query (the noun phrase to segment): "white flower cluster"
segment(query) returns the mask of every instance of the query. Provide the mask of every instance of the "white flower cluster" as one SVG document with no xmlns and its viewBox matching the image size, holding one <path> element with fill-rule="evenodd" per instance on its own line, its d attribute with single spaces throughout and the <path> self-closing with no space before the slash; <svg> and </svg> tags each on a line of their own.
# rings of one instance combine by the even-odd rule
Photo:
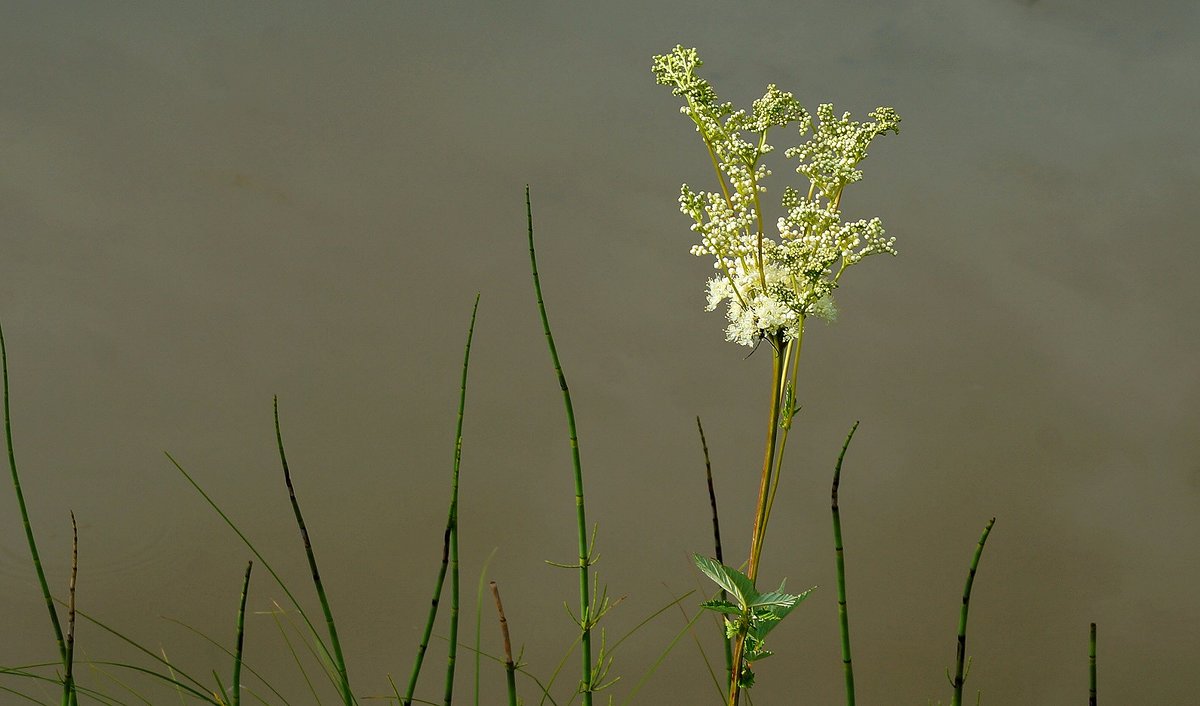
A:
<svg viewBox="0 0 1200 706">
<path fill-rule="evenodd" d="M 873 138 L 888 131 L 897 132 L 900 118 L 892 108 L 880 107 L 869 115 L 875 122 L 856 123 L 846 114 L 836 118 L 831 104 L 818 107 L 817 124 L 793 96 L 770 85 L 749 114 L 719 101 L 710 84 L 694 73 L 702 64 L 695 50 L 677 46 L 670 54 L 654 57 L 653 70 L 658 83 L 673 87 L 673 94 L 686 99 L 681 112 L 691 118 L 710 152 L 721 188 L 719 192 L 694 191 L 684 183 L 679 200 L 681 211 L 692 218 L 701 242 L 691 248 L 694 255 L 713 255 L 719 274 L 708 282 L 708 310 L 728 301 L 726 338 L 731 341 L 752 347 L 763 337 L 781 336 L 786 341 L 798 337 L 808 316 L 833 320 L 837 314 L 832 294 L 846 268 L 875 253 L 897 254 L 878 219 L 843 222 L 839 208 L 843 187 L 862 178 L 857 166 L 867 155 L 866 149 Z M 795 124 L 801 137 L 813 131 L 808 141 L 784 153 L 800 161 L 797 172 L 810 178 L 808 195 L 787 187 L 782 198 L 783 216 L 778 219 L 778 240 L 765 236 L 760 194 L 766 192 L 762 182 L 771 172 L 759 160 L 773 149 L 765 140 L 770 129 Z"/>
</svg>

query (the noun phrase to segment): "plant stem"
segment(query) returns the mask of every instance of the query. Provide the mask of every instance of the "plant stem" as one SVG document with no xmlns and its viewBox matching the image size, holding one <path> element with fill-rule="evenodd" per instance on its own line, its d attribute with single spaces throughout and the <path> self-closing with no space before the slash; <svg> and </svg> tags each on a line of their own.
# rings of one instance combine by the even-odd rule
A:
<svg viewBox="0 0 1200 706">
<path fill-rule="evenodd" d="M 978 566 L 986 541 L 995 522 L 994 516 L 986 525 L 979 540 L 971 562 L 963 593 L 958 630 L 956 657 L 956 670 L 952 683 L 954 690 L 951 706 L 961 706 L 963 685 L 965 680 L 963 671 L 964 667 L 966 647 L 966 631 L 971 590 Z"/>
<path fill-rule="evenodd" d="M 462 427 L 465 409 L 466 387 L 470 351 L 479 300 L 477 293 L 472 313 L 464 355 L 464 362 L 460 385 L 460 394 L 456 425 L 454 458 L 452 469 L 452 489 L 450 506 L 444 531 L 442 557 L 427 618 L 404 697 L 399 701 L 404 706 L 411 706 L 438 611 L 445 578 L 453 555 L 455 576 L 452 580 L 452 629 L 457 633 L 457 592 L 456 588 L 458 568 L 457 537 L 457 512 L 459 468 L 461 457 Z M 456 649 L 456 636 L 451 642 L 451 654 Z M 449 659 L 449 669 L 453 671 L 454 657 Z"/>
<path fill-rule="evenodd" d="M 332 651 L 333 665 L 338 675 L 338 682 L 344 706 L 352 706 L 355 702 L 351 689 L 346 666 L 331 608 L 321 579 L 310 539 L 295 492 L 282 440 L 278 410 L 278 400 L 276 396 L 273 401 L 274 420 L 278 450 L 290 501 L 301 536 L 313 582 L 326 622 Z"/>
<path fill-rule="evenodd" d="M 525 188 L 527 212 L 528 240 L 533 283 L 542 324 L 555 371 L 563 396 L 572 458 L 575 492 L 579 580 L 582 676 L 580 687 L 583 706 L 591 706 L 594 687 L 592 681 L 591 629 L 594 622 L 590 614 L 590 599 L 589 568 L 591 559 L 588 541 L 583 480 L 574 412 L 569 390 L 556 349 L 543 299 L 537 267 L 529 186 Z"/>
<path fill-rule="evenodd" d="M 1090 623 L 1089 653 L 1089 706 L 1097 706 L 1097 673 L 1096 669 L 1097 663 L 1096 656 L 1097 634 L 1097 627 L 1096 623 Z"/>
<path fill-rule="evenodd" d="M 76 616 L 76 592 L 78 568 L 78 535 L 76 519 L 72 510 L 70 514 L 72 531 L 72 556 L 70 578 L 68 590 L 68 627 L 66 637 L 65 672 L 63 682 L 64 690 L 62 702 L 63 706 L 71 706 L 76 703 L 77 697 L 74 680 L 73 665 Z"/>
<path fill-rule="evenodd" d="M 12 480 L 31 557 L 56 639 L 60 659 L 66 668 L 67 650 L 63 633 L 40 558 L 20 482 L 13 445 L 11 426 L 8 373 L 6 351 L 2 327 L 0 327 L 0 375 L 3 379 L 3 399 L 5 435 Z"/>
<path fill-rule="evenodd" d="M 463 423 L 465 407 L 470 352 L 480 295 L 477 293 L 474 304 L 465 347 L 463 367 L 460 383 L 460 397 L 456 425 L 455 444 L 452 471 L 452 495 L 449 513 L 450 545 L 451 596 L 448 659 L 444 693 L 444 706 L 450 706 L 452 702 L 458 640 L 457 641 L 460 605 L 459 536 L 458 514 L 459 478 L 463 433 Z"/>
<path fill-rule="evenodd" d="M 856 420 L 845 441 L 837 461 L 832 486 L 831 501 L 837 577 L 837 599 L 842 648 L 842 657 L 846 687 L 846 698 L 847 706 L 855 706 L 855 694 L 850 642 L 845 581 L 844 555 L 838 496 L 841 470 L 846 451 L 859 424 Z"/>
<path fill-rule="evenodd" d="M 499 621 L 503 640 L 508 700 L 509 706 L 516 706 L 517 702 L 515 682 L 515 665 L 512 657 L 511 644 L 508 626 L 501 599 L 497 583 L 490 580 L 490 585 L 499 617 Z"/>
<path fill-rule="evenodd" d="M 776 470 L 775 461 L 784 381 L 787 371 L 785 348 L 782 339 L 782 334 L 775 334 L 771 340 L 773 355 L 773 369 L 769 423 L 753 531 L 747 575 L 754 582 L 757 577 L 768 515 L 771 485 Z"/>
<path fill-rule="evenodd" d="M 253 561 L 249 561 L 245 572 L 236 623 L 236 635 L 234 665 L 231 686 L 231 706 L 239 706 L 241 691 L 241 672 L 243 664 L 244 646 L 244 632 L 245 616 L 248 594 L 248 589 L 253 565 Z"/>
<path fill-rule="evenodd" d="M 716 560 L 720 563 L 724 564 L 716 494 L 713 481 L 710 458 L 700 417 L 697 415 L 696 419 L 704 456 L 706 472 L 707 487 L 711 506 Z M 732 677 L 732 642 L 722 629 L 722 635 L 727 683 Z M 726 601 L 728 594 L 723 588 L 720 593 L 720 598 Z"/>
<path fill-rule="evenodd" d="M 771 400 L 768 431 L 748 565 L 747 576 L 752 582 L 756 581 L 769 509 L 773 474 L 777 469 L 775 464 L 784 380 L 787 374 L 786 350 L 781 334 L 774 334 L 771 339 L 773 355 L 773 373 L 771 389 Z M 745 646 L 745 630 L 735 637 L 731 662 L 731 675 L 728 706 L 737 706 L 740 694 L 739 678 L 743 667 L 743 657 Z"/>
</svg>

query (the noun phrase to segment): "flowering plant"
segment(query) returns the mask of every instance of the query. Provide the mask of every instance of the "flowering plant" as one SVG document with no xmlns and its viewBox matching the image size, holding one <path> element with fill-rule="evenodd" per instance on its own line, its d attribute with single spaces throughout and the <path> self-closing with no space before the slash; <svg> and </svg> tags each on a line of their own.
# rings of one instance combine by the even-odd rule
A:
<svg viewBox="0 0 1200 706">
<path fill-rule="evenodd" d="M 874 138 L 887 132 L 898 133 L 900 118 L 894 109 L 882 106 L 870 113 L 871 122 L 853 122 L 848 113 L 837 116 L 831 103 L 818 106 L 815 120 L 792 95 L 770 84 L 748 113 L 719 100 L 711 85 L 695 73 L 702 64 L 696 50 L 677 46 L 668 54 L 653 57 L 654 78 L 686 102 L 680 111 L 692 120 L 708 151 L 719 185 L 719 192 L 696 191 L 684 184 L 679 198 L 680 210 L 693 220 L 692 229 L 701 237 L 692 254 L 713 256 L 717 274 L 708 281 L 708 310 L 727 302 L 727 340 L 750 347 L 769 340 L 773 351 L 770 421 L 746 573 L 696 555 L 696 566 L 722 588 L 722 597 L 702 605 L 725 616 L 729 706 L 737 706 L 740 691 L 754 684 L 751 663 L 772 654 L 763 644 L 764 637 L 809 593 L 758 592 L 755 586 L 767 526 L 776 493 L 788 432 L 797 409 L 794 392 L 805 321 L 813 316 L 832 321 L 838 313 L 832 296 L 846 270 L 871 254 L 895 254 L 894 238 L 886 238 L 879 219 L 845 221 L 840 210 L 844 188 L 863 177 L 858 168 Z M 771 173 L 762 160 L 773 149 L 766 139 L 770 130 L 794 125 L 805 142 L 785 150 L 785 156 L 798 160 L 797 172 L 809 178 L 807 193 L 788 186 L 782 194 L 777 238 L 767 236 L 762 203 L 763 183 Z"/>
<path fill-rule="evenodd" d="M 669 54 L 655 57 L 653 70 L 658 83 L 674 87 L 672 93 L 685 99 L 681 112 L 694 122 L 710 154 L 720 187 L 720 192 L 694 191 L 685 183 L 679 196 L 680 210 L 695 221 L 691 229 L 700 235 L 700 243 L 692 247 L 693 255 L 711 255 L 720 273 L 708 281 L 708 310 L 728 301 L 726 339 L 744 345 L 754 345 L 758 340 L 780 334 L 785 342 L 800 338 L 805 318 L 815 316 L 832 321 L 836 316 L 833 293 L 846 269 L 872 254 L 895 253 L 894 238 L 886 238 L 879 219 L 844 221 L 840 209 L 843 188 L 863 177 L 858 167 L 874 137 L 889 131 L 898 133 L 900 118 L 892 107 L 881 107 L 870 113 L 871 122 L 854 122 L 847 113 L 837 117 L 831 103 L 818 106 L 816 122 L 791 94 L 769 85 L 763 97 L 753 102 L 752 111 L 735 110 L 730 102 L 720 102 L 710 84 L 695 73 L 702 64 L 695 50 L 678 46 Z M 784 214 L 777 219 L 778 239 L 767 237 L 760 194 L 766 191 L 763 182 L 771 173 L 761 159 L 774 149 L 766 140 L 769 130 L 795 125 L 801 137 L 811 133 L 808 141 L 784 151 L 787 157 L 799 160 L 795 171 L 808 177 L 810 184 L 806 194 L 787 186 L 781 200 Z"/>
</svg>

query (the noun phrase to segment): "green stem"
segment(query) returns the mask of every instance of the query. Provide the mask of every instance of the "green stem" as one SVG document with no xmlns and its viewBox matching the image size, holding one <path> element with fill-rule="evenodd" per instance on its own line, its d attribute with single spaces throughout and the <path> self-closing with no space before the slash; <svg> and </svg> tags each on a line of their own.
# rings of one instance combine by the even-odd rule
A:
<svg viewBox="0 0 1200 706">
<path fill-rule="evenodd" d="M 716 496 L 713 482 L 710 458 L 700 417 L 696 416 L 696 420 L 702 445 L 705 463 L 707 485 L 711 506 L 716 560 L 720 563 L 724 564 Z M 722 630 L 722 635 L 727 683 L 732 677 L 732 641 Z M 720 593 L 721 600 L 727 600 L 728 594 L 723 588 Z"/>
<path fill-rule="evenodd" d="M 1097 706 L 1097 678 L 1096 663 L 1097 627 L 1096 623 L 1090 623 L 1089 653 L 1089 706 Z"/>
<path fill-rule="evenodd" d="M 435 586 L 425 627 L 422 634 L 414 664 L 406 690 L 405 695 L 400 702 L 404 706 L 411 706 L 416 687 L 423 664 L 424 656 L 427 650 L 438 610 L 445 577 L 448 569 L 452 528 L 449 518 L 444 531 L 442 557 L 438 574 L 435 580 Z"/>
<path fill-rule="evenodd" d="M 490 580 L 490 585 L 499 617 L 499 621 L 503 640 L 508 700 L 509 706 L 516 706 L 517 702 L 515 679 L 515 666 L 512 656 L 510 636 L 507 621 L 503 607 L 497 583 Z"/>
<path fill-rule="evenodd" d="M 757 577 L 765 532 L 766 522 L 769 509 L 773 474 L 776 470 L 775 459 L 779 427 L 784 378 L 787 374 L 786 350 L 780 333 L 771 337 L 773 356 L 773 375 L 771 389 L 771 401 L 768 431 L 748 565 L 746 575 L 753 583 Z M 731 675 L 728 705 L 735 706 L 739 703 L 740 689 L 739 678 L 742 670 L 746 634 L 744 630 L 735 637 L 731 662 Z"/>
<path fill-rule="evenodd" d="M 71 569 L 68 593 L 68 628 L 66 636 L 65 672 L 63 680 L 64 688 L 62 702 L 63 706 L 73 706 L 77 701 L 77 690 L 75 684 L 73 668 L 76 615 L 76 591 L 78 568 L 78 535 L 76 519 L 73 512 L 70 513 L 72 532 L 72 556 Z"/>
<path fill-rule="evenodd" d="M 773 354 L 773 371 L 771 401 L 768 430 L 753 533 L 747 575 L 752 581 L 756 581 L 765 534 L 765 529 L 770 503 L 770 491 L 775 470 L 775 456 L 777 446 L 784 378 L 787 372 L 785 349 L 781 334 L 775 334 L 771 339 Z"/>
<path fill-rule="evenodd" d="M 294 489 L 281 435 L 277 396 L 273 401 L 274 419 L 278 450 L 289 497 L 301 536 L 316 592 L 326 621 L 332 651 L 333 663 L 338 675 L 338 681 L 344 706 L 352 706 L 355 702 L 351 689 L 346 666 L 331 608 L 321 579 L 310 539 Z"/>
<path fill-rule="evenodd" d="M 525 192 L 527 211 L 528 238 L 532 277 L 542 324 L 555 371 L 563 395 L 572 459 L 575 490 L 579 579 L 582 675 L 580 689 L 584 706 L 591 706 L 594 687 L 592 679 L 591 630 L 593 623 L 590 608 L 589 568 L 591 560 L 588 542 L 583 480 L 574 412 L 569 390 L 556 349 L 551 331 L 540 285 L 535 252 L 530 195 L 528 185 Z"/>
<path fill-rule="evenodd" d="M 457 641 L 460 606 L 459 533 L 458 516 L 459 478 L 463 433 L 463 425 L 471 344 L 480 296 L 477 292 L 474 304 L 465 347 L 464 359 L 460 385 L 460 398 L 456 424 L 455 445 L 452 470 L 452 494 L 449 514 L 450 542 L 451 601 L 450 612 L 449 645 L 444 694 L 444 706 L 450 706 L 452 702 L 458 640 Z"/>
<path fill-rule="evenodd" d="M 56 639 L 60 658 L 65 666 L 67 661 L 67 650 L 61 625 L 53 601 L 37 547 L 19 477 L 12 440 L 7 360 L 2 327 L 0 327 L 0 369 L 2 373 L 4 393 L 3 398 L 5 435 L 11 476 L 15 491 L 31 557 Z"/>
<path fill-rule="evenodd" d="M 846 451 L 859 424 L 856 420 L 845 441 L 837 461 L 832 486 L 831 500 L 837 576 L 837 599 L 842 648 L 842 656 L 846 687 L 847 706 L 854 706 L 855 702 L 854 679 L 853 675 L 848 618 L 845 579 L 844 555 L 838 496 L 841 470 Z"/>
<path fill-rule="evenodd" d="M 429 611 L 405 693 L 400 702 L 403 706 L 411 706 L 438 611 L 444 582 L 453 553 L 456 577 L 458 572 L 457 531 L 457 512 L 459 465 L 461 457 L 462 427 L 465 409 L 466 387 L 470 351 L 479 300 L 477 293 L 472 313 L 464 355 L 464 362 L 460 385 L 460 395 L 456 426 L 454 459 L 452 469 L 452 489 L 450 506 L 444 531 L 441 563 L 436 579 Z M 453 630 L 457 633 L 457 590 L 452 589 Z M 452 639 L 450 649 L 453 656 L 457 640 Z M 449 659 L 449 670 L 453 670 L 454 657 Z M 452 671 L 447 678 L 452 683 Z M 457 579 L 453 578 L 452 586 L 456 585 Z"/>
<path fill-rule="evenodd" d="M 952 683 L 954 690 L 951 706 L 961 706 L 964 680 L 964 667 L 966 647 L 966 631 L 971 590 L 978 566 L 986 541 L 995 522 L 994 516 L 986 525 L 979 540 L 971 562 L 963 593 L 958 630 L 956 657 L 956 670 Z"/>
<path fill-rule="evenodd" d="M 236 624 L 236 635 L 234 665 L 231 686 L 231 706 L 239 706 L 241 691 L 241 672 L 243 664 L 243 659 L 245 614 L 253 561 L 249 561 L 245 572 Z"/>
</svg>

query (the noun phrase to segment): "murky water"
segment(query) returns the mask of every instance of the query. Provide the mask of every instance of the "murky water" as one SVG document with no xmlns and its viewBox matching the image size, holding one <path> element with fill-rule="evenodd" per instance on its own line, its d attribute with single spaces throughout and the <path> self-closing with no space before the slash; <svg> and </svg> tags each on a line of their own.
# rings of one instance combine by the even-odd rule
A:
<svg viewBox="0 0 1200 706">
<path fill-rule="evenodd" d="M 72 510 L 80 521 L 79 607 L 199 674 L 228 673 L 228 659 L 180 622 L 229 647 L 247 550 L 162 455 L 169 450 L 235 520 L 317 617 L 274 446 L 270 399 L 278 394 L 289 459 L 359 694 L 386 695 L 407 677 L 440 558 L 463 341 L 475 291 L 482 293 L 470 378 L 462 468 L 463 639 L 473 642 L 475 587 L 487 556 L 530 670 L 545 678 L 571 640 L 575 576 L 543 561 L 573 561 L 574 509 L 565 426 L 528 279 L 522 187 L 531 184 L 545 292 L 578 412 L 590 521 L 599 522 L 600 579 L 625 600 L 607 617 L 609 644 L 673 597 L 702 585 L 687 556 L 710 550 L 711 528 L 695 416 L 705 419 L 729 554 L 745 553 L 757 480 L 770 360 L 722 342 L 720 315 L 702 312 L 707 262 L 689 256 L 688 222 L 674 207 L 680 181 L 708 189 L 708 160 L 669 93 L 651 79 L 649 58 L 679 42 L 700 47 L 717 90 L 741 105 L 774 81 L 812 109 L 823 100 L 859 115 L 887 103 L 903 115 L 901 135 L 879 140 L 843 203 L 849 217 L 881 216 L 901 255 L 862 263 L 841 293 L 841 321 L 813 327 L 805 342 L 802 402 L 762 576 L 818 590 L 772 637 L 777 656 L 761 664 L 755 703 L 839 703 L 841 686 L 828 492 L 833 463 L 850 423 L 862 420 L 840 488 L 859 696 L 863 704 L 944 701 L 965 568 L 984 522 L 997 516 L 971 600 L 969 693 L 981 688 L 985 704 L 1062 704 L 1086 698 L 1088 623 L 1099 623 L 1101 698 L 1108 703 L 1188 703 L 1200 689 L 1193 663 L 1199 652 L 1200 469 L 1196 243 L 1198 14 L 1191 3 L 880 3 L 821 8 L 655 5 L 294 8 L 117 8 L 72 3 L 11 5 L 1 26 L 0 314 L 9 346 L 16 455 L 52 585 L 66 593 Z M 10 490 L 0 494 L 0 665 L 48 660 L 55 653 Z M 257 560 L 249 601 L 246 653 L 295 704 L 312 702 L 271 615 L 284 596 Z M 638 694 L 636 704 L 717 703 L 697 645 L 685 638 Z M 618 704 L 683 625 L 683 615 L 669 611 L 616 651 Z M 77 649 L 92 661 L 127 653 L 97 627 L 81 625 Z M 440 699 L 444 640 L 434 640 L 423 693 Z M 483 703 L 501 699 L 503 672 L 485 662 Z M 483 648 L 499 651 L 499 630 L 484 596 Z M 81 680 L 119 693 L 104 673 L 85 668 Z M 721 661 L 711 626 L 700 634 L 714 666 Z M 781 148 L 770 189 L 790 183 Z M 459 699 L 471 691 L 468 658 Z"/>
</svg>

